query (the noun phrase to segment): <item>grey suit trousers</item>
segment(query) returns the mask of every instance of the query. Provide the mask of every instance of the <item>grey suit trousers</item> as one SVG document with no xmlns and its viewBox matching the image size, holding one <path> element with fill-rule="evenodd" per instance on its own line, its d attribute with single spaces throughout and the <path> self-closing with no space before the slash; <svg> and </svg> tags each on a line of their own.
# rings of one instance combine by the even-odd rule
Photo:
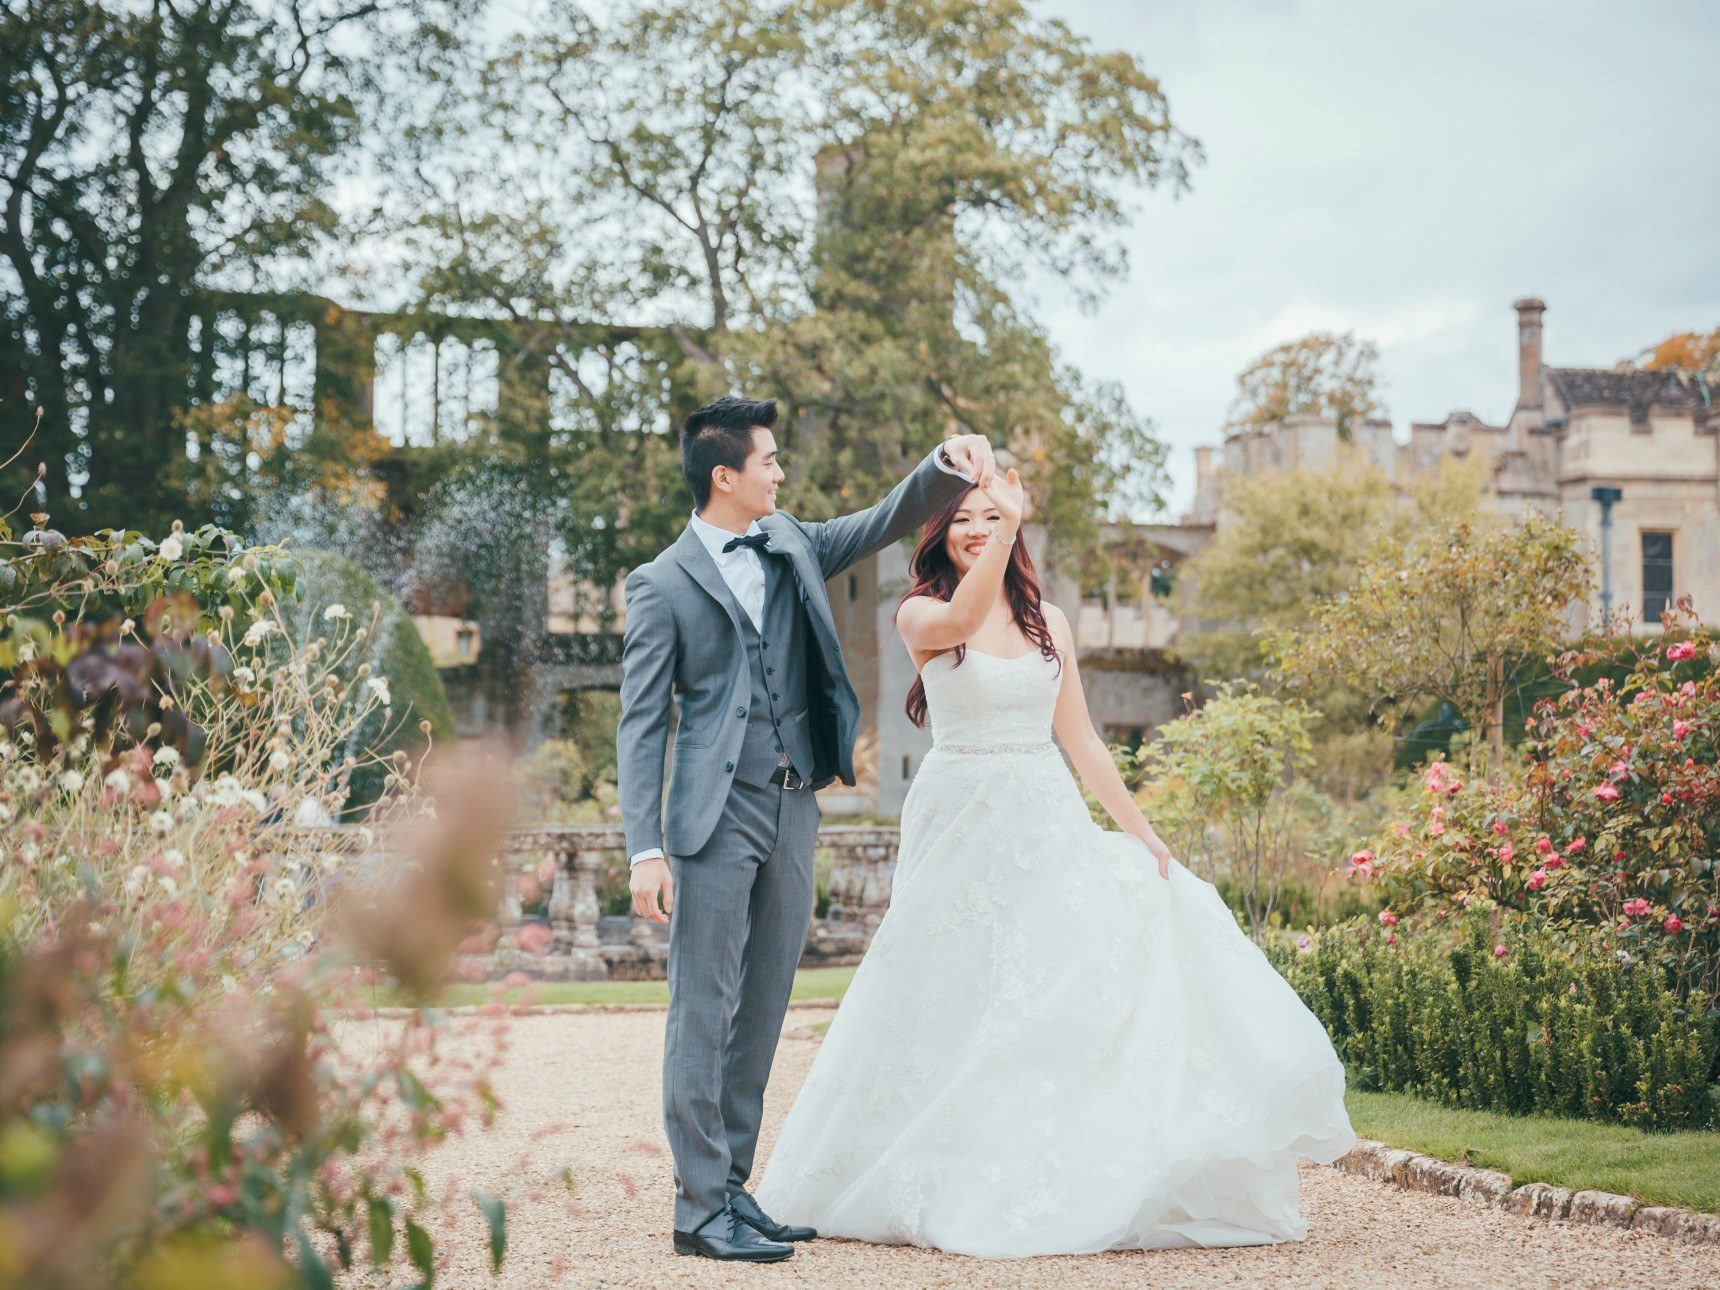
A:
<svg viewBox="0 0 1720 1290">
<path fill-rule="evenodd" d="M 693 1232 L 724 1207 L 729 1195 L 742 1189 L 751 1174 L 762 1112 L 763 1094 L 814 908 L 813 860 L 820 813 L 814 792 L 735 782 L 709 841 L 696 854 L 669 857 L 675 884 L 668 963 L 670 998 L 663 1067 L 665 1118 L 676 1172 L 675 1228 Z"/>
</svg>

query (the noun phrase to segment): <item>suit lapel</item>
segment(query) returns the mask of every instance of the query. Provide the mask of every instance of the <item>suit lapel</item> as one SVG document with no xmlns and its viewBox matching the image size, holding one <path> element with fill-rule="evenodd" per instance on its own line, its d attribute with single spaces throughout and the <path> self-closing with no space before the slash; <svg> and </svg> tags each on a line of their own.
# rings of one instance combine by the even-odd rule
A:
<svg viewBox="0 0 1720 1290">
<path fill-rule="evenodd" d="M 676 560 L 688 573 L 726 612 L 737 635 L 742 636 L 741 609 L 712 557 L 689 523 L 675 545 Z"/>
<path fill-rule="evenodd" d="M 771 516 L 760 521 L 761 528 L 769 534 L 771 550 L 787 555 L 799 586 L 799 596 L 807 607 L 815 630 L 822 630 L 829 641 L 836 642 L 835 624 L 828 602 L 821 570 L 813 553 L 804 539 L 790 524 L 776 522 L 777 517 Z"/>
</svg>

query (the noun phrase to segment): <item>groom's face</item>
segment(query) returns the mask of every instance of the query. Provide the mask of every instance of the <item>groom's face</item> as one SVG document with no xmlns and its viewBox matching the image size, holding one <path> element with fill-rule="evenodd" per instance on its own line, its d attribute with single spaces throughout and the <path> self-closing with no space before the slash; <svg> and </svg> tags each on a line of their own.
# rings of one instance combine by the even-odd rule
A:
<svg viewBox="0 0 1720 1290">
<path fill-rule="evenodd" d="M 752 448 L 741 470 L 737 472 L 724 467 L 730 486 L 730 498 L 733 504 L 750 518 L 762 518 L 775 512 L 778 486 L 786 477 L 777 460 L 777 445 L 770 429 L 755 426 L 752 431 Z"/>
</svg>

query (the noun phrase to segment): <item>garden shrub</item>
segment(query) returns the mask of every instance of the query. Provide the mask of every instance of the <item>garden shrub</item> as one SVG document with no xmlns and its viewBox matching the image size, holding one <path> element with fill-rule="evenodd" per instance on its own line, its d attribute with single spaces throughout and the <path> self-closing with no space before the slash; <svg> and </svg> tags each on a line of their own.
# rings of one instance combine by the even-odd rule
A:
<svg viewBox="0 0 1720 1290">
<path fill-rule="evenodd" d="M 438 798 L 419 793 L 410 757 L 378 754 L 354 733 L 389 705 L 388 678 L 357 659 L 370 630 L 354 616 L 317 617 L 318 638 L 297 639 L 280 612 L 294 592 L 299 567 L 280 548 L 254 548 L 209 526 L 160 539 L 118 530 L 67 540 L 41 517 L 16 543 L 0 520 L 0 1142 L 0 1279 L 10 1284 L 331 1284 L 333 1267 L 409 1262 L 427 1284 L 435 1255 L 426 1226 L 447 1201 L 426 1194 L 413 1162 L 431 1144 L 493 1113 L 489 1061 L 447 1060 L 434 1041 L 439 1014 L 420 1006 L 345 1047 L 327 1004 L 371 980 L 421 1003 L 440 993 L 461 936 L 494 908 L 493 865 L 507 794 L 484 767 L 450 780 Z M 369 764 L 386 792 L 352 850 L 299 821 L 339 815 L 350 773 Z M 478 1197 L 499 1259 L 506 1236 L 499 1201 Z"/>
<path fill-rule="evenodd" d="M 1504 914 L 1497 921 L 1472 911 L 1445 925 L 1401 934 L 1389 913 L 1303 939 L 1299 948 L 1273 950 L 1279 969 L 1326 1026 L 1355 1087 L 1414 1093 L 1458 1107 L 1612 1120 L 1657 1131 L 1704 1127 L 1713 1119 L 1708 1077 L 1720 1040 L 1707 997 L 1698 990 L 1683 998 L 1658 966 L 1622 951 L 1604 952 L 1587 935 L 1569 933 L 1536 916 Z"/>
</svg>

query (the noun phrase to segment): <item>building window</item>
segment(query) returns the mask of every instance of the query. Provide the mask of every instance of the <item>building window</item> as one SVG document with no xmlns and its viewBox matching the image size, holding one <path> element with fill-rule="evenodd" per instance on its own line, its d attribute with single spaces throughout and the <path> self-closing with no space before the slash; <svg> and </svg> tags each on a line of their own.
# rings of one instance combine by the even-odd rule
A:
<svg viewBox="0 0 1720 1290">
<path fill-rule="evenodd" d="M 1642 614 L 1645 624 L 1657 624 L 1673 600 L 1673 534 L 1669 532 L 1655 532 L 1645 531 L 1641 533 L 1642 551 Z"/>
<path fill-rule="evenodd" d="M 848 578 L 848 599 L 851 603 L 857 600 L 859 590 L 857 574 L 850 574 Z"/>
<path fill-rule="evenodd" d="M 902 757 L 901 778 L 905 781 L 910 779 L 910 756 L 905 753 Z"/>
</svg>

